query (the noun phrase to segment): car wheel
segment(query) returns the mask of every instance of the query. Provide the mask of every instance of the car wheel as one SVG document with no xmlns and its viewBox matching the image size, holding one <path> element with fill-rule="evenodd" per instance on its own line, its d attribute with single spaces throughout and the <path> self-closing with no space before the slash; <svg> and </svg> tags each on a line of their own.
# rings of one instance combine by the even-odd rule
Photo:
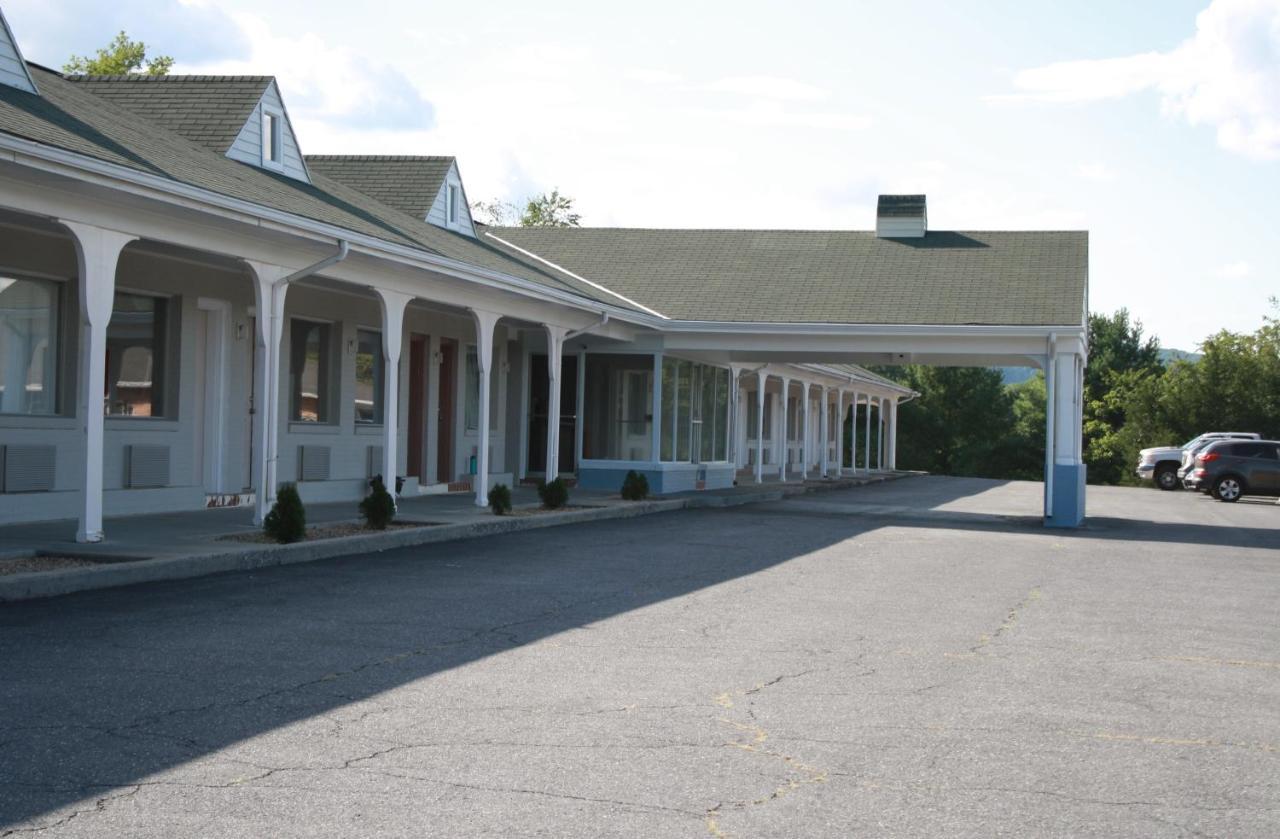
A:
<svg viewBox="0 0 1280 839">
<path fill-rule="evenodd" d="M 1243 493 L 1243 485 L 1239 478 L 1232 476 L 1225 476 L 1218 479 L 1215 483 L 1213 489 L 1213 495 L 1219 500 L 1225 502 L 1232 503 L 1238 500 Z"/>
<path fill-rule="evenodd" d="M 1166 491 L 1171 491 L 1179 488 L 1179 484 L 1176 467 L 1162 467 L 1156 471 L 1155 478 L 1155 482 L 1160 489 Z"/>
</svg>

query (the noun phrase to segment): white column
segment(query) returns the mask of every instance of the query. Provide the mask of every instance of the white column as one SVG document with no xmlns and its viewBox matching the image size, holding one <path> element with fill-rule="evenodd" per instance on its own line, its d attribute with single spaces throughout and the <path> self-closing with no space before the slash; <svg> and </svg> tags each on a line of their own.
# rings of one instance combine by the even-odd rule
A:
<svg viewBox="0 0 1280 839">
<path fill-rule="evenodd" d="M 490 379 L 493 357 L 494 329 L 501 316 L 491 312 L 473 309 L 472 313 L 476 326 L 477 359 L 479 371 L 479 390 L 477 471 L 474 487 L 477 507 L 487 507 L 490 443 Z"/>
<path fill-rule="evenodd" d="M 585 380 L 586 382 L 587 355 L 585 351 L 580 351 L 577 356 L 578 362 L 577 389 L 575 396 L 575 412 L 576 416 L 575 429 L 575 462 L 580 470 L 584 454 Z"/>
<path fill-rule="evenodd" d="M 843 474 L 843 430 L 845 405 L 843 389 L 837 389 L 836 415 L 837 419 L 835 434 L 836 467 L 835 474 L 840 478 Z"/>
<path fill-rule="evenodd" d="M 821 442 L 819 460 L 821 477 L 826 479 L 829 475 L 829 438 L 830 440 L 828 389 L 825 385 L 821 389 L 819 432 Z"/>
<path fill-rule="evenodd" d="M 547 335 L 548 383 L 549 389 L 547 415 L 548 428 L 547 433 L 545 479 L 548 482 L 555 480 L 558 474 L 559 447 L 561 404 L 561 378 L 564 336 L 569 332 L 566 328 L 549 324 L 543 324 Z"/>
<path fill-rule="evenodd" d="M 76 539 L 79 543 L 103 541 L 103 475 L 105 366 L 106 362 L 106 333 L 112 313 L 118 258 L 124 247 L 138 237 L 78 222 L 61 221 L 75 238 L 78 263 L 78 285 L 82 325 L 81 334 L 79 410 L 85 421 L 85 445 L 83 467 L 84 486 L 83 503 L 80 508 Z M 15 388 L 21 383 L 10 381 L 10 386 Z"/>
<path fill-rule="evenodd" d="M 404 312 L 412 296 L 401 292 L 379 289 L 375 289 L 380 302 L 382 318 L 382 337 L 384 360 L 383 419 L 383 484 L 394 500 L 397 496 L 396 488 L 398 471 L 398 438 L 400 362 L 403 338 Z"/>
<path fill-rule="evenodd" d="M 890 400 L 889 409 L 888 448 L 887 454 L 889 470 L 896 471 L 897 422 L 899 405 L 896 396 Z"/>
<path fill-rule="evenodd" d="M 850 445 L 850 468 L 856 474 L 857 471 L 856 462 L 858 435 L 857 412 L 860 394 L 857 390 L 853 391 L 850 411 L 852 415 L 850 425 L 851 430 Z M 842 414 L 841 431 L 841 435 L 843 431 L 843 416 Z"/>
<path fill-rule="evenodd" d="M 738 466 L 738 428 L 740 420 L 739 413 L 739 367 L 730 364 L 729 415 L 729 423 L 726 453 L 727 461 L 733 465 L 735 476 Z"/>
<path fill-rule="evenodd" d="M 779 471 L 780 481 L 785 482 L 787 478 L 787 466 L 790 453 L 788 434 L 790 377 L 781 377 L 781 390 L 779 403 L 780 407 L 780 421 L 777 425 L 781 442 L 781 451 Z"/>
<path fill-rule="evenodd" d="M 802 480 L 808 480 L 809 465 L 811 458 L 811 425 L 810 384 L 806 381 L 803 385 L 803 437 L 801 449 L 802 453 Z"/>
<path fill-rule="evenodd" d="M 865 469 L 869 472 L 871 471 L 870 444 L 871 440 L 871 419 L 872 399 L 869 393 L 867 395 L 867 407 L 865 425 L 864 458 Z"/>
<path fill-rule="evenodd" d="M 254 402 L 255 409 L 254 446 L 257 476 L 254 523 L 261 525 L 274 500 L 278 486 L 276 472 L 279 426 L 280 380 L 281 357 L 280 348 L 283 332 L 283 312 L 288 286 L 280 281 L 290 273 L 290 269 L 278 265 L 247 261 L 253 272 L 256 313 L 256 352 Z"/>
<path fill-rule="evenodd" d="M 883 470 L 884 452 L 884 443 L 886 416 L 885 408 L 887 400 L 882 396 L 877 402 L 877 425 L 876 468 L 879 471 Z"/>
<path fill-rule="evenodd" d="M 763 483 L 764 437 L 764 415 L 766 403 L 765 390 L 767 375 L 762 371 L 757 371 L 757 404 L 758 408 L 757 421 L 757 444 L 755 470 L 755 483 Z"/>
</svg>

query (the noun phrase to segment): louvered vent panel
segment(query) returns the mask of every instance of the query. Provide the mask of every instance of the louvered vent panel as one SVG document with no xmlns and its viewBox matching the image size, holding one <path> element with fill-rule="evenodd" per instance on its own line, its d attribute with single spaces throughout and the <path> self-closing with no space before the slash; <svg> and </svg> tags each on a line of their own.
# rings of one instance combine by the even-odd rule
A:
<svg viewBox="0 0 1280 839">
<path fill-rule="evenodd" d="M 153 488 L 164 487 L 169 484 L 170 464 L 170 450 L 168 446 L 148 445 L 131 445 L 126 448 L 126 487 L 131 488 Z"/>
<path fill-rule="evenodd" d="M 328 480 L 330 475 L 330 448 L 326 446 L 303 445 L 298 448 L 299 481 L 321 481 Z"/>
<path fill-rule="evenodd" d="M 371 477 L 381 474 L 383 463 L 383 447 L 371 445 L 367 447 L 367 477 Z"/>
<path fill-rule="evenodd" d="M 48 491 L 54 488 L 55 466 L 55 447 L 51 445 L 9 445 L 4 447 L 0 456 L 0 469 L 4 475 L 1 484 L 3 491 L 10 493 Z"/>
</svg>

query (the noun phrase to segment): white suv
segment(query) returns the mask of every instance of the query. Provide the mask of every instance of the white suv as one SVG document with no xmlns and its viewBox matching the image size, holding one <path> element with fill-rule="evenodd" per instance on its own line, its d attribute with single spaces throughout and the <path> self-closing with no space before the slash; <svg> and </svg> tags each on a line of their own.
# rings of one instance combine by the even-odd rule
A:
<svg viewBox="0 0 1280 839">
<path fill-rule="evenodd" d="M 1202 443 L 1222 439 L 1261 439 L 1260 434 L 1247 432 L 1209 432 L 1197 436 L 1180 447 L 1160 447 L 1144 449 L 1139 453 L 1140 457 L 1136 472 L 1139 478 L 1150 480 L 1154 479 L 1158 487 L 1163 490 L 1174 490 L 1180 487 L 1178 472 L 1183 463 L 1184 454 L 1195 449 Z"/>
</svg>

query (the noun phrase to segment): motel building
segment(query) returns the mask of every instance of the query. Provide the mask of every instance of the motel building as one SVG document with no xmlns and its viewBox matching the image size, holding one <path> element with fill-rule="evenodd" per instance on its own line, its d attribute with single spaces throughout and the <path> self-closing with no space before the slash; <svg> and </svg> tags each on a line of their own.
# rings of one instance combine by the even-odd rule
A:
<svg viewBox="0 0 1280 839">
<path fill-rule="evenodd" d="M 912 392 L 864 368 L 887 364 L 1040 366 L 1047 372 L 1045 523 L 1069 528 L 1082 522 L 1081 391 L 1086 354 L 1087 234 L 1080 232 L 962 232 L 929 230 L 924 196 L 881 196 L 873 231 L 488 228 L 471 220 L 461 169 L 453 157 L 305 156 L 273 77 L 73 77 L 25 62 L 7 22 L 0 26 L 0 525 L 65 518 L 80 542 L 111 538 L 103 517 L 238 505 L 260 522 L 280 484 L 295 481 L 305 502 L 358 501 L 375 474 L 402 477 L 401 496 L 466 491 L 483 507 L 490 486 L 566 475 L 585 488 L 616 490 L 629 469 L 644 473 L 656 494 L 723 488 L 751 482 L 812 480 L 896 467 L 897 415 Z M 855 462 L 839 431 L 852 415 Z"/>
</svg>

